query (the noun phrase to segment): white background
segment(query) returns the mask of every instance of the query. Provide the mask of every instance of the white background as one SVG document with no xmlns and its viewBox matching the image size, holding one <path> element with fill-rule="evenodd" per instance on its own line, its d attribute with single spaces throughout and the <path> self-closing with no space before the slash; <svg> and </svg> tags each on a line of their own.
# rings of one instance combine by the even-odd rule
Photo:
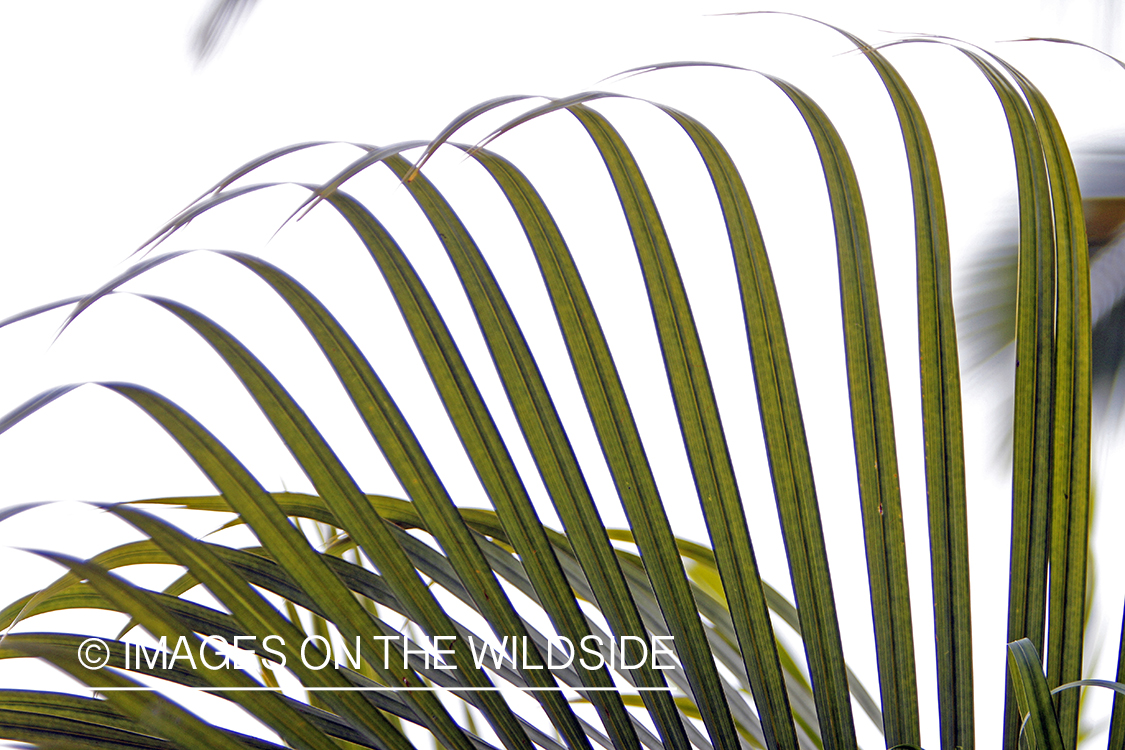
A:
<svg viewBox="0 0 1125 750">
<path fill-rule="evenodd" d="M 6 3 L 0 25 L 3 129 L 0 151 L 0 319 L 44 302 L 92 290 L 127 267 L 127 257 L 169 218 L 233 168 L 272 148 L 309 139 L 386 143 L 432 136 L 457 113 L 482 100 L 510 93 L 560 95 L 603 87 L 680 106 L 716 130 L 742 167 L 771 250 L 795 357 L 834 569 L 848 658 L 877 695 L 843 369 L 830 217 L 811 142 L 788 102 L 761 77 L 726 71 L 676 71 L 609 83 L 599 80 L 636 65 L 671 60 L 719 61 L 774 72 L 808 91 L 837 123 L 856 161 L 872 231 L 892 373 L 910 559 L 921 684 L 932 696 L 933 662 L 920 437 L 910 209 L 903 153 L 889 104 L 868 64 L 832 32 L 796 18 L 707 16 L 762 7 L 732 3 L 579 2 L 541 8 L 524 3 L 264 2 L 211 63 L 197 68 L 187 52 L 189 32 L 207 3 Z M 0 414 L 54 384 L 120 379 L 145 384 L 179 402 L 228 444 L 269 489 L 307 490 L 307 482 L 221 362 L 179 323 L 147 302 L 122 296 L 103 300 L 55 340 L 62 312 L 0 330 Z M 679 534 L 707 540 L 674 422 L 635 262 L 603 170 L 575 122 L 559 113 L 499 139 L 494 146 L 526 168 L 558 215 L 605 321 Z M 164 247 L 236 249 L 260 254 L 298 276 L 347 324 L 418 428 L 459 503 L 486 506 L 371 263 L 328 206 L 281 227 L 305 194 L 292 187 L 269 190 L 214 211 Z M 766 578 L 787 591 L 773 508 L 728 257 L 714 203 L 697 160 L 672 123 L 641 103 L 597 104 L 631 140 L 656 191 L 698 315 Z M 88 386 L 0 436 L 0 507 L 31 501 L 109 501 L 208 493 L 212 489 L 163 433 L 124 400 Z M 255 280 L 226 261 L 200 254 L 174 261 L 126 288 L 183 299 L 220 321 L 253 348 L 304 404 L 367 491 L 402 494 L 303 331 Z M 912 84 L 930 120 L 943 166 L 955 263 L 960 269 L 982 237 L 1010 219 L 1011 158 L 998 105 L 983 80 L 957 52 L 914 44 L 887 53 Z M 984 376 L 966 378 L 980 745 L 998 742 L 1006 594 L 1008 501 L 994 388 Z M 472 163 L 443 154 L 430 171 L 477 236 L 516 306 L 576 438 L 608 522 L 623 523 L 546 309 L 538 277 L 505 205 Z M 908 9 L 873 1 L 843 13 L 832 3 L 807 2 L 767 6 L 814 15 L 880 43 L 896 38 L 880 31 L 947 33 L 983 43 L 1031 35 L 1062 36 L 1112 46 L 1101 10 L 1090 5 L 949 2 Z M 1125 71 L 1072 46 L 994 45 L 1043 87 L 1077 145 L 1102 139 L 1120 125 Z M 130 537 L 128 530 L 84 506 L 69 502 L 0 522 L 0 603 L 52 581 L 58 569 L 17 548 L 49 548 L 84 557 Z M 447 313 L 491 401 L 503 403 L 468 313 L 434 240 L 394 182 L 374 170 L 348 186 L 391 226 Z M 334 145 L 280 161 L 254 180 L 325 180 L 360 152 Z M 1109 677 L 1115 655 L 1121 595 L 1110 558 L 1098 579 L 1101 661 L 1090 676 Z M 1096 455 L 1101 494 L 1094 552 L 1114 552 L 1112 450 L 1105 440 Z M 39 669 L 0 663 L 0 684 L 19 688 L 58 684 Z M 936 706 L 924 697 L 924 741 L 936 744 Z M 84 615 L 59 626 L 97 630 L 110 621 Z M 505 119 L 502 113 L 460 137 L 473 142 Z M 185 518 L 201 534 L 216 524 Z"/>
</svg>

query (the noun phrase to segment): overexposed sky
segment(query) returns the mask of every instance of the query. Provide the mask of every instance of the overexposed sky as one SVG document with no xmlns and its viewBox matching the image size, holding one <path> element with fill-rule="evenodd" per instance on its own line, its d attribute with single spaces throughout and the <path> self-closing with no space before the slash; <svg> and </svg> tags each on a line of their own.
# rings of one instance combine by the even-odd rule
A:
<svg viewBox="0 0 1125 750">
<path fill-rule="evenodd" d="M 560 95 L 603 87 L 676 105 L 712 126 L 740 162 L 764 227 L 787 314 L 832 553 L 841 562 L 835 585 L 849 598 L 866 599 L 843 371 L 830 218 L 811 143 L 791 107 L 768 82 L 747 73 L 679 70 L 606 84 L 599 80 L 636 65 L 671 60 L 704 60 L 761 68 L 805 88 L 834 117 L 856 161 L 872 227 L 892 369 L 908 530 L 925 537 L 913 296 L 913 254 L 905 164 L 891 109 L 868 64 L 831 31 L 789 17 L 722 18 L 708 14 L 769 8 L 815 15 L 879 43 L 895 38 L 880 31 L 946 33 L 983 43 L 1032 35 L 1065 36 L 1097 44 L 1115 43 L 1094 3 L 947 2 L 903 9 L 900 3 L 783 2 L 772 6 L 719 2 L 476 3 L 299 2 L 260 0 L 258 9 L 214 60 L 198 69 L 188 55 L 188 36 L 207 3 L 8 3 L 0 27 L 4 122 L 0 153 L 0 318 L 48 301 L 92 290 L 125 268 L 130 253 L 181 208 L 242 162 L 282 145 L 312 139 L 384 144 L 434 136 L 451 117 L 478 101 L 513 93 Z M 0 414 L 54 384 L 91 380 L 128 380 L 151 386 L 179 402 L 222 438 L 270 489 L 306 489 L 307 482 L 215 356 L 177 321 L 143 301 L 121 297 L 100 301 L 56 341 L 61 312 L 0 331 Z M 679 532 L 702 541 L 705 533 L 683 458 L 670 409 L 632 254 L 604 174 L 579 128 L 562 113 L 505 136 L 494 144 L 536 179 L 572 243 L 615 347 Z M 456 497 L 469 506 L 487 503 L 463 461 L 371 262 L 326 205 L 275 233 L 305 195 L 294 187 L 274 189 L 222 207 L 169 242 L 167 247 L 233 249 L 257 253 L 297 275 L 351 328 L 409 415 L 416 418 Z M 731 279 L 713 201 L 697 160 L 669 121 L 639 102 L 597 104 L 631 140 L 657 192 L 704 334 L 754 529 L 759 558 L 780 552 L 743 344 Z M 131 405 L 104 392 L 83 388 L 0 436 L 0 506 L 39 500 L 115 501 L 211 491 L 174 444 Z M 254 349 L 307 407 L 367 491 L 400 493 L 300 325 L 247 274 L 218 258 L 196 255 L 174 261 L 128 288 L 180 298 L 215 317 Z M 981 78 L 956 52 L 916 44 L 888 52 L 915 88 L 933 128 L 945 176 L 954 252 L 964 259 L 983 232 L 1006 219 L 1012 162 L 997 104 Z M 443 154 L 429 172 L 476 232 L 521 315 L 578 440 L 611 523 L 621 518 L 590 437 L 534 271 L 506 208 L 472 165 Z M 970 459 L 974 461 L 974 566 L 981 559 L 975 604 L 983 644 L 978 691 L 994 693 L 1002 652 L 1006 543 L 992 548 L 995 528 L 1007 526 L 1007 496 L 991 474 L 989 390 L 966 406 Z M 1116 131 L 1125 120 L 1119 103 L 1125 72 L 1078 48 L 1025 44 L 996 47 L 1041 84 L 1077 143 Z M 11 547 L 47 547 L 86 556 L 127 537 L 118 524 L 79 506 L 40 510 L 0 524 L 0 569 L 22 571 L 0 582 L 3 603 L 53 579 L 57 569 Z M 439 249 L 395 183 L 373 169 L 349 186 L 391 225 L 450 318 L 489 397 L 503 401 Z M 264 170 L 260 180 L 324 181 L 359 152 L 334 145 L 289 158 Z M 869 621 L 845 606 L 845 648 L 876 693 Z M 928 642 L 928 560 L 921 545 L 911 561 L 919 644 Z M 26 687 L 39 678 L 0 663 L 0 684 Z M 982 703 L 978 741 L 989 745 L 1000 724 Z M 921 680 L 932 680 L 932 650 L 918 650 Z M 504 120 L 501 114 L 463 136 L 473 141 Z M 785 572 L 774 569 L 770 583 L 787 590 Z"/>
</svg>

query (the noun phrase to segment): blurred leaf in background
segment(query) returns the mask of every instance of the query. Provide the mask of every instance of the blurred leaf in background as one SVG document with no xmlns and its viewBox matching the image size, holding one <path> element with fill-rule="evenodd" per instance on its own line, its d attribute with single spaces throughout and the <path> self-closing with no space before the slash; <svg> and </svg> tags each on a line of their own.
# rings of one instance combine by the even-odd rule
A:
<svg viewBox="0 0 1125 750">
<path fill-rule="evenodd" d="M 199 21 L 191 37 L 191 51 L 197 65 L 204 65 L 216 54 L 218 53 L 240 24 L 244 22 L 253 10 L 258 0 L 214 0 L 210 8 Z"/>
</svg>

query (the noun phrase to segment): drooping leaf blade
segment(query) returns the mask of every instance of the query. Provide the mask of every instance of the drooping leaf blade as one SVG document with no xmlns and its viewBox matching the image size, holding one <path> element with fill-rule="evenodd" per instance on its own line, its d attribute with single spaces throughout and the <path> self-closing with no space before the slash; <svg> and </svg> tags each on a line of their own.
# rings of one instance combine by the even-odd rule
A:
<svg viewBox="0 0 1125 750">
<path fill-rule="evenodd" d="M 685 446 L 715 552 L 748 674 L 757 700 L 768 748 L 795 748 L 797 744 L 764 595 L 744 511 L 701 344 L 678 268 L 654 201 L 637 164 L 623 140 L 602 116 L 581 105 L 570 108 L 596 143 L 613 180 L 630 229 L 644 278 Z M 701 709 L 706 721 L 707 709 Z"/>
<path fill-rule="evenodd" d="M 150 298 L 192 327 L 217 350 L 244 383 L 337 517 L 357 538 L 386 575 L 393 575 L 393 586 L 401 592 L 417 621 L 425 624 L 431 636 L 449 636 L 448 620 L 389 534 L 388 529 L 312 423 L 270 372 L 247 350 L 222 328 L 189 308 L 167 299 Z M 321 607 L 349 641 L 367 636 L 360 623 L 370 620 L 357 602 L 347 594 L 337 593 L 330 601 L 321 601 Z M 419 712 L 444 741 L 458 744 L 468 740 L 434 695 L 424 692 L 406 693 Z M 522 747 L 527 740 L 507 705 L 489 690 L 477 694 L 488 716 L 511 749 Z M 281 538 L 297 534 L 267 493 L 261 492 L 254 507 L 269 508 L 271 529 Z M 490 686 L 482 671 L 472 668 L 472 658 L 465 645 L 454 641 L 454 653 L 463 673 L 482 687 Z M 385 682 L 410 685 L 411 679 L 402 669 L 383 663 Z M 318 592 L 329 592 L 338 584 L 334 578 L 321 577 L 318 584 L 311 583 L 314 601 Z M 310 550 L 292 538 L 285 542 L 290 549 Z M 489 579 L 492 573 L 481 571 L 478 575 Z M 253 521 L 250 526 L 262 536 Z"/>
<path fill-rule="evenodd" d="M 517 551 L 546 611 L 559 633 L 574 643 L 581 643 L 590 633 L 509 452 L 484 401 L 441 316 L 409 263 L 393 244 L 379 240 L 378 234 L 365 236 L 358 205 L 346 205 L 347 197 L 341 194 L 330 199 L 355 226 L 384 274 L 461 440 L 508 533 L 509 541 Z M 449 204 L 425 176 L 418 174 L 407 180 L 412 168 L 402 157 L 391 157 L 386 162 L 401 179 L 429 220 L 455 266 L 489 340 L 498 366 L 508 371 L 510 381 L 518 365 L 510 360 L 493 310 L 506 304 L 493 281 L 485 291 L 481 274 L 489 274 L 470 235 Z M 586 678 L 596 690 L 588 698 L 596 706 L 619 748 L 635 747 L 638 741 L 620 699 L 605 689 L 613 685 L 607 669 L 586 670 Z M 511 312 L 506 317 L 510 333 L 519 336 Z M 524 368 L 535 367 L 528 354 Z"/>
<path fill-rule="evenodd" d="M 1025 723 L 1029 742 L 1037 750 L 1063 750 L 1064 745 L 1051 697 L 1037 651 L 1027 638 L 1008 644 L 1008 662 L 1016 699 L 1022 719 L 1021 725 Z"/>
</svg>

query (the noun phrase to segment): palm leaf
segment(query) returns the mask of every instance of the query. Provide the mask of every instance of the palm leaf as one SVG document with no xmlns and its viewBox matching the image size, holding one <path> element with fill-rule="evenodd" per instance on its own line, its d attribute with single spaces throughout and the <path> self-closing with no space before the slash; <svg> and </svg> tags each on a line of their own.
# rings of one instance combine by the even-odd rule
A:
<svg viewBox="0 0 1125 750">
<path fill-rule="evenodd" d="M 223 251 L 284 301 L 326 358 L 407 497 L 400 499 L 366 493 L 282 382 L 223 326 L 177 300 L 141 295 L 196 333 L 234 373 L 312 484 L 314 495 L 269 491 L 199 421 L 162 395 L 136 384 L 102 383 L 163 427 L 215 487 L 213 496 L 154 499 L 146 503 L 232 513 L 258 540 L 244 549 L 192 538 L 167 521 L 130 505 L 109 507 L 147 537 L 84 561 L 44 552 L 68 571 L 50 586 L 0 611 L 0 627 L 10 628 L 45 613 L 92 607 L 125 614 L 127 627 L 106 643 L 108 668 L 91 671 L 78 660 L 78 634 L 8 633 L 0 643 L 0 657 L 37 656 L 103 693 L 104 699 L 0 691 L 0 737 L 51 747 L 273 747 L 211 725 L 148 687 L 154 679 L 219 694 L 270 725 L 288 746 L 319 750 L 352 746 L 404 750 L 418 745 L 416 726 L 448 750 L 636 749 L 857 749 L 852 698 L 884 732 L 887 747 L 921 747 L 911 605 L 887 361 L 867 220 L 859 183 L 844 141 L 825 111 L 800 88 L 768 74 L 808 127 L 827 187 L 839 276 L 847 377 L 881 699 L 877 706 L 847 667 L 810 455 L 780 301 L 751 195 L 730 152 L 702 122 L 669 106 L 653 105 L 682 129 L 708 172 L 732 254 L 745 337 L 731 343 L 748 351 L 795 603 L 785 601 L 760 573 L 754 549 L 755 519 L 748 517 L 692 305 L 656 199 L 630 144 L 594 104 L 615 94 L 588 91 L 531 107 L 495 131 L 486 142 L 553 112 L 575 118 L 606 169 L 640 267 L 668 390 L 710 544 L 677 539 L 670 500 L 662 496 L 601 320 L 551 208 L 517 165 L 490 148 L 459 145 L 496 185 L 527 238 L 629 529 L 609 530 L 521 325 L 481 247 L 423 164 L 471 121 L 526 97 L 501 97 L 467 109 L 432 141 L 358 146 L 364 154 L 322 185 L 312 185 L 294 217 L 327 202 L 353 231 L 388 286 L 491 508 L 461 509 L 377 371 L 396 364 L 363 352 L 323 302 L 286 272 L 256 257 Z M 997 93 L 1010 128 L 1021 198 L 1021 239 L 1017 313 L 1016 427 L 1009 630 L 1011 671 L 1006 747 L 1014 747 L 1025 715 L 1034 746 L 1073 748 L 1077 741 L 1077 692 L 1048 690 L 1081 678 L 1090 453 L 1090 293 L 1080 197 L 1065 140 L 1046 100 L 1020 72 L 993 56 L 959 45 Z M 942 748 L 973 748 L 974 729 L 964 450 L 944 202 L 934 149 L 920 106 L 883 52 L 836 28 L 866 56 L 890 97 L 906 149 L 915 216 L 920 360 Z M 459 278 L 521 434 L 508 439 L 426 285 L 384 220 L 342 187 L 376 164 L 390 168 L 429 223 Z M 214 656 L 201 636 L 247 639 L 258 668 L 221 671 L 173 662 L 171 670 L 129 661 L 137 628 Z M 234 171 L 152 236 L 151 249 L 212 208 L 271 186 L 241 184 L 259 168 L 318 142 L 274 150 Z M 0 321 L 0 327 L 73 304 L 67 323 L 122 285 L 186 253 L 180 250 L 144 258 L 83 299 L 47 304 Z M 607 642 L 668 642 L 672 663 L 623 668 Z M 114 572 L 133 564 L 172 565 L 179 575 L 162 592 L 148 591 Z M 549 667 L 552 643 L 595 643 L 602 662 Z M 79 386 L 50 388 L 0 420 L 1 433 Z M 484 661 L 475 647 L 487 641 L 524 644 L 522 659 Z M 541 482 L 564 528 L 545 527 L 528 486 Z M 452 640 L 444 666 L 424 655 L 421 641 Z M 340 667 L 322 671 L 303 661 L 308 643 Z M 775 623 L 798 634 L 803 654 L 778 640 Z M 513 456 L 528 451 L 538 476 L 523 476 Z M 208 607 L 188 597 L 200 585 L 218 602 Z M 670 63 L 643 69 L 650 73 L 702 63 Z M 300 699 L 283 694 L 290 681 L 301 686 Z M 402 154 L 426 146 L 413 166 Z M 382 657 L 365 647 L 389 639 Z"/>
</svg>

